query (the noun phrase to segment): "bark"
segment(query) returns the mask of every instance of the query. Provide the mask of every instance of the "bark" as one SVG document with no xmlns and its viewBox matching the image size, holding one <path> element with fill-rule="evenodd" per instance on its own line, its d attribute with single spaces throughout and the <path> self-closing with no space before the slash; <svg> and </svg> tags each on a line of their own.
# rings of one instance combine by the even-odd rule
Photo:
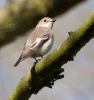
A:
<svg viewBox="0 0 94 100">
<path fill-rule="evenodd" d="M 9 100 L 28 100 L 32 94 L 37 94 L 42 88 L 46 86 L 52 88 L 52 85 L 54 85 L 54 80 L 55 82 L 58 78 L 59 79 L 63 78 L 63 75 L 60 76 L 61 72 L 63 72 L 63 69 L 61 69 L 61 66 L 65 64 L 69 61 L 73 60 L 73 57 L 76 56 L 76 55 L 80 49 L 94 37 L 94 11 L 85 21 L 77 30 L 73 32 L 69 32 L 69 36 L 65 41 L 64 43 L 63 43 L 56 49 L 51 53 L 41 60 L 30 69 L 26 74 L 20 81 L 16 88 L 14 90 L 12 94 L 10 95 Z"/>
</svg>

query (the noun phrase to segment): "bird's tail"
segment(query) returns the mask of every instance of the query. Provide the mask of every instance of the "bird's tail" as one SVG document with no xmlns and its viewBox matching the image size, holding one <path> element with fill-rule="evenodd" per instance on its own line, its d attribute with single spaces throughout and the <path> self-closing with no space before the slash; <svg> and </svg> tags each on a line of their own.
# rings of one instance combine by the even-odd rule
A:
<svg viewBox="0 0 94 100">
<path fill-rule="evenodd" d="M 21 55 L 13 67 L 16 67 L 22 60 L 22 56 Z"/>
</svg>

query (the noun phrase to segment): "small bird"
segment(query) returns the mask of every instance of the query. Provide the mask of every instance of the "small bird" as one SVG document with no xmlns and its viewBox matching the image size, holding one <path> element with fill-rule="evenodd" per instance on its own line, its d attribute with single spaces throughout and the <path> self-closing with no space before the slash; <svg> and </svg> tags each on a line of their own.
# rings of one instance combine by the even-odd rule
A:
<svg viewBox="0 0 94 100">
<path fill-rule="evenodd" d="M 49 52 L 53 45 L 54 39 L 53 32 L 52 34 L 53 23 L 57 20 L 54 20 L 48 17 L 44 17 L 44 18 L 40 20 L 32 33 L 31 33 L 26 42 L 24 45 L 22 52 L 18 60 L 15 64 L 14 67 L 16 67 L 20 62 L 29 57 L 33 57 L 36 61 L 37 62 L 38 60 L 34 57 L 42 57 L 43 59 L 43 55 L 47 54 Z"/>
</svg>

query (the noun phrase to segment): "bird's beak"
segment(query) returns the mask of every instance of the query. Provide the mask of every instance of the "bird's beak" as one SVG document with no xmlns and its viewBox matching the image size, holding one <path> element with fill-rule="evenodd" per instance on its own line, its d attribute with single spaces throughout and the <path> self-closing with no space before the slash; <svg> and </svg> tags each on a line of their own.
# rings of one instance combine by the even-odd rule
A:
<svg viewBox="0 0 94 100">
<path fill-rule="evenodd" d="M 51 22 L 55 22 L 56 20 L 55 19 Z"/>
<path fill-rule="evenodd" d="M 57 20 L 52 20 L 52 22 L 55 22 Z"/>
</svg>

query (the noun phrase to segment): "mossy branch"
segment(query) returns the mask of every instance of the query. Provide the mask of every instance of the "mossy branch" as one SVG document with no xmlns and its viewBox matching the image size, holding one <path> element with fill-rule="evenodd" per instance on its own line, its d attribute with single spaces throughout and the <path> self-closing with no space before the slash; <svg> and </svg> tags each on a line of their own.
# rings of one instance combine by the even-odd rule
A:
<svg viewBox="0 0 94 100">
<path fill-rule="evenodd" d="M 46 86 L 52 88 L 52 84 L 53 85 L 55 80 L 62 78 L 63 78 L 63 75 L 60 76 L 59 74 L 64 71 L 63 70 L 62 68 L 61 70 L 61 66 L 68 62 L 68 61 L 73 60 L 73 58 L 84 45 L 88 42 L 94 37 L 94 11 L 86 20 L 77 30 L 73 32 L 69 32 L 69 37 L 66 39 L 64 43 L 63 43 L 56 49 L 51 53 L 41 60 L 28 71 L 25 76 L 21 79 L 19 83 L 11 95 L 10 94 L 9 100 L 28 100 L 32 94 L 35 94 L 39 92 L 39 90 Z"/>
</svg>

